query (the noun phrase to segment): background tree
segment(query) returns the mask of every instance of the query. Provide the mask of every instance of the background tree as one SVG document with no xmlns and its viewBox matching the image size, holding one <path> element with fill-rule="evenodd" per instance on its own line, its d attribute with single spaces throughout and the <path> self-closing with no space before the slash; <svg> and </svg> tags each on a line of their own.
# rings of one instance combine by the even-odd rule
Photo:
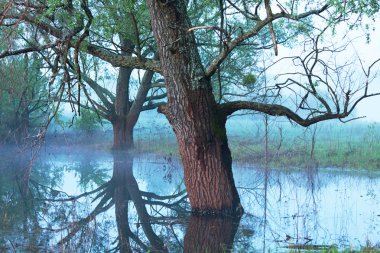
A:
<svg viewBox="0 0 380 253">
<path fill-rule="evenodd" d="M 22 144 L 26 142 L 29 137 L 34 134 L 36 129 L 43 127 L 46 120 L 45 116 L 49 110 L 49 106 L 46 101 L 47 93 L 46 89 L 47 79 L 41 71 L 42 65 L 41 59 L 37 58 L 34 53 L 29 60 L 29 56 L 21 57 L 15 57 L 9 58 L 0 62 L 0 92 L 1 96 L 0 105 L 0 137 L 3 142 Z"/>
<path fill-rule="evenodd" d="M 9 46 L 0 54 L 1 58 L 11 55 L 17 55 L 37 51 L 42 55 L 51 71 L 50 87 L 57 94 L 52 97 L 57 101 L 70 103 L 74 113 L 80 114 L 80 106 L 97 112 L 99 116 L 111 122 L 114 130 L 114 149 L 128 149 L 133 147 L 133 130 L 141 111 L 156 108 L 155 99 L 161 99 L 165 97 L 165 92 L 161 92 L 164 86 L 156 87 L 151 86 L 154 71 L 146 71 L 143 75 L 134 99 L 130 90 L 137 77 L 134 67 L 127 67 L 111 62 L 115 67 L 119 67 L 118 78 L 110 77 L 117 83 L 114 92 L 109 82 L 104 85 L 100 84 L 100 80 L 106 72 L 102 70 L 111 66 L 99 60 L 106 56 L 105 61 L 110 57 L 122 58 L 135 56 L 141 57 L 154 57 L 153 43 L 146 8 L 141 8 L 141 3 L 128 4 L 124 1 L 115 1 L 91 3 L 91 10 L 88 2 L 84 1 L 82 3 L 54 1 L 30 3 L 4 4 L 3 26 L 10 26 L 17 18 L 20 10 L 24 10 L 32 15 L 21 26 L 26 27 L 37 28 L 38 32 L 33 38 L 26 41 L 22 34 L 11 35 L 15 40 L 21 38 L 26 42 Z M 11 31 L 3 35 L 4 39 L 13 32 Z M 90 90 L 94 90 L 95 96 L 90 97 Z M 96 55 L 96 59 L 92 61 L 90 55 Z M 87 40 L 92 42 L 87 48 Z M 91 89 L 86 89 L 87 84 Z M 152 94 L 147 98 L 148 93 Z M 62 17 L 71 17 L 67 19 Z"/>
</svg>

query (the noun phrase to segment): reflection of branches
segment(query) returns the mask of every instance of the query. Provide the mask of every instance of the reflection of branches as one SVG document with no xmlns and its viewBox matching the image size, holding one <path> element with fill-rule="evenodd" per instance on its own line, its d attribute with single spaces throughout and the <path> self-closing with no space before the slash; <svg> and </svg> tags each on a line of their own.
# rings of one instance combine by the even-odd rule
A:
<svg viewBox="0 0 380 253">
<path fill-rule="evenodd" d="M 59 202 L 72 201 L 76 201 L 80 199 L 98 192 L 107 187 L 109 187 L 108 186 L 110 182 L 108 182 L 91 191 L 87 192 L 85 192 L 76 196 L 69 196 L 66 198 L 42 198 L 36 199 L 40 201 Z M 48 186 L 43 185 L 36 183 L 38 182 L 33 181 L 34 184 L 39 185 L 45 188 L 47 188 L 58 193 L 62 193 L 62 194 L 66 195 L 68 194 L 62 191 L 59 191 Z"/>
<path fill-rule="evenodd" d="M 45 201 L 59 201 L 63 202 L 70 201 L 77 201 L 82 198 L 94 195 L 92 202 L 99 201 L 93 211 L 85 217 L 72 223 L 66 228 L 70 230 L 67 235 L 59 241 L 58 245 L 62 246 L 68 244 L 78 233 L 85 226 L 96 219 L 96 216 L 108 210 L 115 205 L 115 215 L 118 229 L 117 246 L 110 251 L 131 252 L 141 251 L 166 252 L 167 249 L 162 240 L 156 234 L 153 229 L 152 224 L 160 222 L 147 211 L 146 205 L 153 207 L 160 207 L 165 213 L 156 212 L 155 214 L 159 214 L 161 221 L 167 214 L 170 209 L 177 213 L 186 211 L 182 206 L 186 201 L 187 196 L 184 190 L 176 192 L 172 195 L 162 196 L 149 192 L 140 192 L 137 182 L 133 175 L 133 160 L 124 153 L 114 152 L 114 168 L 111 180 L 94 190 L 86 192 L 74 197 L 70 196 L 66 198 L 54 199 L 42 199 Z M 129 203 L 133 203 L 139 219 L 138 225 L 143 229 L 146 239 L 150 242 L 148 244 L 135 232 L 131 228 L 128 217 L 129 209 Z"/>
<path fill-rule="evenodd" d="M 58 245 L 63 245 L 69 242 L 78 232 L 80 230 L 86 225 L 95 219 L 97 215 L 106 211 L 113 206 L 114 202 L 112 201 L 113 200 L 109 201 L 112 197 L 111 196 L 107 194 L 108 195 L 104 196 L 94 210 L 86 217 L 70 225 L 72 228 L 68 235 L 58 242 Z"/>
</svg>

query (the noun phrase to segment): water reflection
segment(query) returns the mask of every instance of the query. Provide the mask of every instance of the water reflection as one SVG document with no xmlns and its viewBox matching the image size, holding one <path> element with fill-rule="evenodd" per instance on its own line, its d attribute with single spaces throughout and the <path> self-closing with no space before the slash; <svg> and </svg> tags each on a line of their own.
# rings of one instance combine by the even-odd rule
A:
<svg viewBox="0 0 380 253">
<path fill-rule="evenodd" d="M 379 172 L 361 172 L 339 169 L 318 169 L 314 167 L 304 170 L 292 170 L 288 171 L 271 169 L 265 183 L 265 170 L 255 169 L 248 166 L 239 168 L 241 174 L 237 174 L 237 181 L 239 185 L 246 213 L 242 220 L 240 227 L 255 227 L 251 224 L 258 224 L 256 227 L 260 227 L 250 239 L 250 245 L 247 251 L 260 251 L 264 252 L 282 249 L 283 250 L 319 250 L 334 247 L 341 249 L 356 249 L 369 246 L 378 249 L 380 245 L 380 234 L 379 197 L 376 193 L 380 190 Z M 247 177 L 254 178 L 249 184 Z"/>
<path fill-rule="evenodd" d="M 247 166 L 235 166 L 234 173 L 246 214 L 241 218 L 206 218 L 189 216 L 189 206 L 184 189 L 181 163 L 173 158 L 142 155 L 133 157 L 125 153 L 62 151 L 53 152 L 49 150 L 37 160 L 32 156 L 12 153 L 3 156 L 0 165 L 0 252 L 26 251 L 31 252 L 227 252 L 257 252 L 319 249 L 335 245 L 340 248 L 375 246 L 380 243 L 380 203 L 378 193 L 380 189 L 379 173 L 360 173 L 335 169 L 316 169 L 287 171 L 274 169 L 268 170 Z"/>
<path fill-rule="evenodd" d="M 233 248 L 233 244 L 236 233 L 240 222 L 240 218 L 236 217 L 227 217 L 221 218 L 215 217 L 211 218 L 203 217 L 191 216 L 186 233 L 184 241 L 184 252 L 190 252 L 188 253 L 199 252 L 230 252 Z"/>
<path fill-rule="evenodd" d="M 92 196 L 92 202 L 97 201 L 95 208 L 88 215 L 81 219 L 72 223 L 69 233 L 62 239 L 57 244 L 66 249 L 72 250 L 80 248 L 82 240 L 77 238 L 79 233 L 100 214 L 114 208 L 117 232 L 112 251 L 129 252 L 168 252 L 168 246 L 164 242 L 157 234 L 159 230 L 153 227 L 157 225 L 162 226 L 166 226 L 188 213 L 188 204 L 186 200 L 186 191 L 180 188 L 171 195 L 166 196 L 158 195 L 152 192 L 141 191 L 136 179 L 133 174 L 133 157 L 126 153 L 122 152 L 112 152 L 113 162 L 112 176 L 109 181 L 85 195 Z M 84 193 L 74 198 L 76 199 L 83 198 Z M 74 247 L 72 246 L 73 242 L 78 242 Z"/>
</svg>

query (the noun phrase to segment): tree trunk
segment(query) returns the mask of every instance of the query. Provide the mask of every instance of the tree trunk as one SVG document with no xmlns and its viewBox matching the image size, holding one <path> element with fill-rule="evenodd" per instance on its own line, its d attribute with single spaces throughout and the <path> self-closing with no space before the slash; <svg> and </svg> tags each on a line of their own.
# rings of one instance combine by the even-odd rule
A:
<svg viewBox="0 0 380 253">
<path fill-rule="evenodd" d="M 142 110 L 143 104 L 144 104 L 149 90 L 151 86 L 151 81 L 153 77 L 154 73 L 155 72 L 149 71 L 145 71 L 145 72 L 138 90 L 135 99 L 130 107 L 129 111 L 127 115 L 126 126 L 126 140 L 127 148 L 133 148 L 134 146 L 133 131 Z"/>
<path fill-rule="evenodd" d="M 121 68 L 119 70 L 119 74 L 117 82 L 116 96 L 115 107 L 115 111 L 112 122 L 114 133 L 114 140 L 113 149 L 132 149 L 134 145 L 133 131 L 138 119 L 150 88 L 151 82 L 154 72 L 152 71 L 145 71 L 145 72 L 135 98 L 132 105 L 129 100 L 129 87 L 132 70 L 131 68 Z M 127 53 L 125 54 L 129 54 L 132 47 L 131 42 L 123 40 L 122 44 Z"/>
<path fill-rule="evenodd" d="M 126 135 L 127 127 L 127 115 L 130 109 L 129 102 L 129 84 L 130 78 L 132 71 L 132 69 L 121 68 L 119 70 L 119 74 L 117 82 L 116 92 L 115 107 L 115 112 L 113 117 L 112 122 L 114 133 L 114 140 L 113 149 L 125 149 L 130 148 L 131 143 L 127 144 L 127 133 Z"/>
<path fill-rule="evenodd" d="M 125 149 L 126 145 L 124 131 L 124 125 L 123 119 L 117 116 L 114 116 L 111 122 L 112 123 L 113 131 L 113 145 L 112 149 L 118 150 Z"/>
<path fill-rule="evenodd" d="M 129 93 L 129 85 L 131 74 L 133 70 L 132 68 L 126 68 L 120 67 L 118 76 L 116 89 L 115 108 L 114 114 L 111 124 L 112 122 L 114 133 L 114 140 L 113 149 L 128 149 L 133 147 L 133 138 L 127 140 L 128 132 L 133 132 L 133 126 L 131 130 L 127 128 L 127 116 L 129 112 L 130 108 Z M 122 50 L 122 54 L 130 56 L 133 49 L 133 45 L 131 41 L 123 39 L 120 35 Z"/>
<path fill-rule="evenodd" d="M 113 131 L 113 149 L 118 150 L 126 150 L 131 149 L 134 147 L 133 134 L 134 125 L 128 124 L 127 119 L 128 118 L 124 117 L 114 116 L 111 122 L 112 123 Z"/>
<path fill-rule="evenodd" d="M 151 16 L 154 35 L 157 41 L 162 69 L 167 88 L 168 98 L 167 106 L 161 109 L 168 119 L 176 135 L 184 167 L 185 181 L 193 213 L 198 214 L 241 214 L 242 210 L 232 174 L 232 163 L 230 151 L 228 146 L 225 125 L 226 117 L 220 113 L 212 92 L 211 81 L 206 76 L 195 43 L 194 35 L 186 31 L 191 27 L 187 14 L 185 0 L 165 2 L 149 0 L 148 4 Z"/>
</svg>

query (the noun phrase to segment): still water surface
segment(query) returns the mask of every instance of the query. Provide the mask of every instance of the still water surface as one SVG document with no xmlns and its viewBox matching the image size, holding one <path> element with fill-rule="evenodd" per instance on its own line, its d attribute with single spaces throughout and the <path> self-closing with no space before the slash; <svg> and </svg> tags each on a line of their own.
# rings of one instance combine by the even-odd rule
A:
<svg viewBox="0 0 380 253">
<path fill-rule="evenodd" d="M 0 163 L 0 252 L 178 252 L 226 252 L 228 248 L 235 252 L 287 252 L 291 250 L 318 249 L 334 246 L 343 249 L 380 245 L 380 173 L 328 168 L 300 170 L 263 169 L 253 165 L 234 164 L 235 183 L 238 187 L 245 213 L 241 219 L 201 218 L 191 217 L 183 183 L 183 174 L 180 161 L 174 158 L 145 154 L 135 155 L 87 150 L 83 148 L 51 148 L 42 149 L 40 155 L 33 157 L 30 153 L 18 152 L 3 154 Z"/>
</svg>

